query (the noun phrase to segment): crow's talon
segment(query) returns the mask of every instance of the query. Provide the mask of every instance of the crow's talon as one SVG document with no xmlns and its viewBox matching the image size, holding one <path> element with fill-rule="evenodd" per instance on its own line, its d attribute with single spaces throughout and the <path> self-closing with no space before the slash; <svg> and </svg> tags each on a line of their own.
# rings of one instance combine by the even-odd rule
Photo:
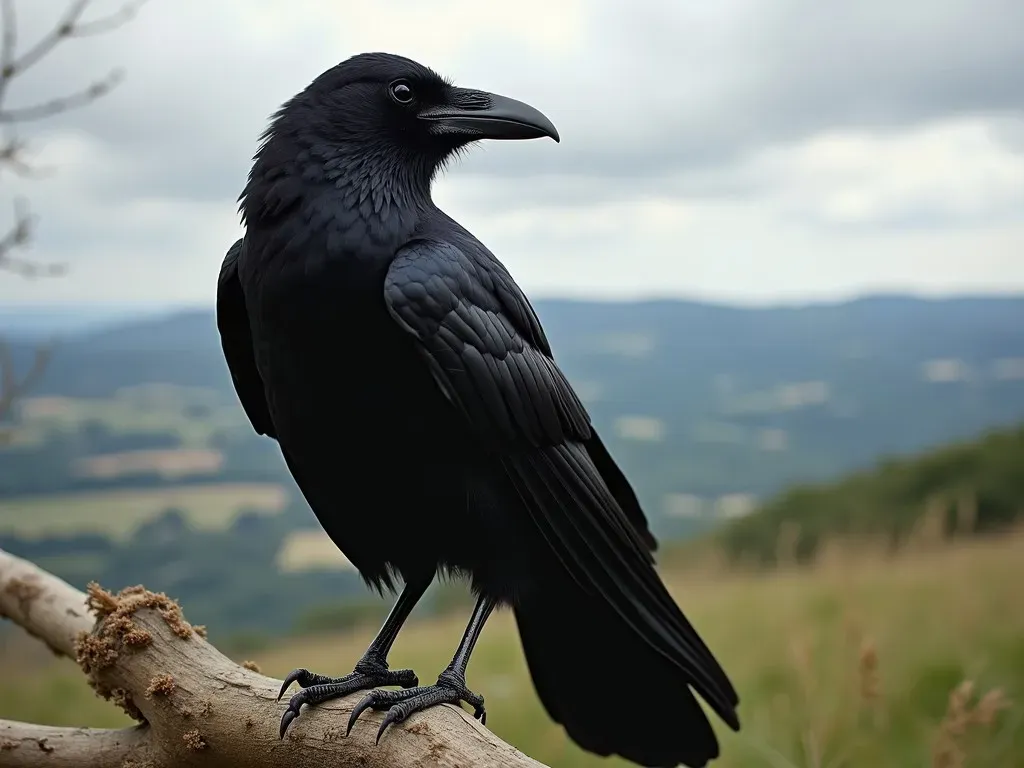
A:
<svg viewBox="0 0 1024 768">
<path fill-rule="evenodd" d="M 296 668 L 286 676 L 280 689 L 277 699 L 279 701 L 289 686 L 293 683 L 298 683 L 301 688 L 307 688 L 315 685 L 328 684 L 342 681 L 346 678 L 333 678 L 311 672 L 304 668 Z"/>
<path fill-rule="evenodd" d="M 402 722 L 415 713 L 443 703 L 459 705 L 464 701 L 474 707 L 474 717 L 486 724 L 486 713 L 483 697 L 471 692 L 466 685 L 443 672 L 436 685 L 417 687 L 397 691 L 383 690 L 372 690 L 356 705 L 350 716 L 346 733 L 348 735 L 359 716 L 367 709 L 387 712 L 377 732 L 375 743 L 378 743 L 385 730 L 392 724 Z"/>
<path fill-rule="evenodd" d="M 291 704 L 282 717 L 279 737 L 283 739 L 286 731 L 291 722 L 298 717 L 298 709 L 291 709 Z"/>
<path fill-rule="evenodd" d="M 292 683 L 297 682 L 302 689 L 291 697 L 281 720 L 280 737 L 283 738 L 289 725 L 299 716 L 303 704 L 314 705 L 345 696 L 360 690 L 372 689 L 378 686 L 398 685 L 405 689 L 409 689 L 418 685 L 417 677 L 412 669 L 389 670 L 386 666 L 372 662 L 361 661 L 354 672 L 343 677 L 333 678 L 313 673 L 301 668 L 292 671 L 285 679 L 278 696 L 278 701 Z"/>
</svg>

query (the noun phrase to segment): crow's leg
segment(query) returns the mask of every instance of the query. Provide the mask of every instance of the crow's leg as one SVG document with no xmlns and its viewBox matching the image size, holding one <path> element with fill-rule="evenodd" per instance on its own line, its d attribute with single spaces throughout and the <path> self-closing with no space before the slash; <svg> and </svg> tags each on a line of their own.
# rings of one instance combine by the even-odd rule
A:
<svg viewBox="0 0 1024 768">
<path fill-rule="evenodd" d="M 437 683 L 431 686 L 414 687 L 399 691 L 373 690 L 352 710 L 348 725 L 348 733 L 362 712 L 369 708 L 388 711 L 376 735 L 377 742 L 390 724 L 402 721 L 414 713 L 442 703 L 459 704 L 464 701 L 474 707 L 474 716 L 485 723 L 486 717 L 483 698 L 468 689 L 465 676 L 470 657 L 485 623 L 495 605 L 495 600 L 482 596 L 478 601 L 453 659 L 446 669 L 439 675 Z"/>
<path fill-rule="evenodd" d="M 412 669 L 392 670 L 388 668 L 387 656 L 400 630 L 432 580 L 433 576 L 408 582 L 384 622 L 379 632 L 349 675 L 335 678 L 313 673 L 303 668 L 293 670 L 285 679 L 278 696 L 278 701 L 292 682 L 297 682 L 303 689 L 291 697 L 281 721 L 280 734 L 282 739 L 289 724 L 298 717 L 303 704 L 314 705 L 359 691 L 380 686 L 396 685 L 408 688 L 418 686 L 418 678 Z"/>
</svg>

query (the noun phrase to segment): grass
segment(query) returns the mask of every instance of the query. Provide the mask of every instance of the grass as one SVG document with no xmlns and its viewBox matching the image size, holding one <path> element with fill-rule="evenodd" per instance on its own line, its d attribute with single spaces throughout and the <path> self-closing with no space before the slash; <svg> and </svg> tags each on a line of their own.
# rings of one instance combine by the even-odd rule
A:
<svg viewBox="0 0 1024 768">
<path fill-rule="evenodd" d="M 743 573 L 708 564 L 685 570 L 674 564 L 665 573 L 674 595 L 725 665 L 740 692 L 743 732 L 734 735 L 722 728 L 723 754 L 715 768 L 961 768 L 1013 768 L 1024 764 L 1024 532 L 989 540 L 977 540 L 885 557 L 859 550 L 844 557 L 834 553 L 815 565 L 757 574 Z M 485 631 L 469 670 L 469 685 L 487 697 L 489 726 L 500 736 L 545 763 L 562 768 L 626 765 L 616 760 L 599 760 L 577 750 L 546 717 L 530 685 L 511 616 L 497 613 Z M 94 698 L 75 667 L 15 637 L 0 655 L 0 716 L 63 725 L 118 725 L 125 721 L 112 707 Z M 369 626 L 341 635 L 292 640 L 282 646 L 250 654 L 266 673 L 281 676 L 298 664 L 326 673 L 348 671 L 374 632 Z M 394 647 L 392 665 L 413 666 L 426 681 L 446 664 L 463 630 L 464 615 L 412 624 Z M 318 715 L 310 713 L 297 722 L 312 728 Z M 218 627 L 211 627 L 211 640 L 217 642 Z"/>
<path fill-rule="evenodd" d="M 194 485 L 152 489 L 130 489 L 35 496 L 18 499 L 0 500 L 0 530 L 9 531 L 25 537 L 87 532 L 102 533 L 114 539 L 123 540 L 129 537 L 138 525 L 154 518 L 169 507 L 181 508 L 192 526 L 208 530 L 219 530 L 228 526 L 244 508 L 275 514 L 283 510 L 287 503 L 287 494 L 282 486 L 272 483 L 225 483 Z"/>
<path fill-rule="evenodd" d="M 281 572 L 290 573 L 312 570 L 353 570 L 354 567 L 335 545 L 326 532 L 319 528 L 295 530 L 288 534 L 277 556 L 276 563 Z"/>
</svg>

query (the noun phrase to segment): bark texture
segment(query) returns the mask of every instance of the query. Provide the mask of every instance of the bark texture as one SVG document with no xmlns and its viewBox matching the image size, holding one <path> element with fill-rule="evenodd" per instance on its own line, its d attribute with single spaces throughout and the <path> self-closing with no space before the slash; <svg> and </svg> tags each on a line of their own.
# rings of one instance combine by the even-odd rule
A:
<svg viewBox="0 0 1024 768">
<path fill-rule="evenodd" d="M 443 705 L 412 716 L 405 723 L 393 725 L 375 747 L 373 740 L 384 713 L 365 712 L 349 738 L 343 734 L 348 715 L 364 693 L 319 706 L 317 715 L 298 718 L 281 741 L 277 735 L 284 704 L 275 701 L 281 682 L 233 663 L 205 640 L 203 628 L 189 625 L 176 602 L 138 586 L 113 594 L 91 584 L 88 596 L 29 562 L 0 550 L 0 613 L 61 654 L 75 658 L 97 693 L 141 722 L 137 726 L 121 729 L 62 728 L 0 720 L 0 767 L 183 768 L 202 766 L 269 768 L 407 768 L 546 768 L 501 740 L 458 707 Z"/>
</svg>

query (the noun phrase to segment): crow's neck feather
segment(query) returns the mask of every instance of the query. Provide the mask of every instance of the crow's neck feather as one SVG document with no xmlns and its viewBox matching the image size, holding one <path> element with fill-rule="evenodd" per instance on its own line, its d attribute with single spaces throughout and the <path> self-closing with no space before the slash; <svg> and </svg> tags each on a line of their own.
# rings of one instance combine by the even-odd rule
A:
<svg viewBox="0 0 1024 768">
<path fill-rule="evenodd" d="M 397 239 L 411 235 L 423 212 L 434 208 L 430 188 L 439 163 L 427 155 L 411 151 L 380 137 L 352 137 L 347 140 L 325 139 L 315 130 L 280 131 L 271 126 L 258 152 L 245 189 L 240 197 L 240 211 L 247 226 L 272 224 L 277 217 L 304 206 L 325 206 L 336 213 L 330 225 L 335 228 L 349 226 L 390 239 L 389 234 Z"/>
</svg>

